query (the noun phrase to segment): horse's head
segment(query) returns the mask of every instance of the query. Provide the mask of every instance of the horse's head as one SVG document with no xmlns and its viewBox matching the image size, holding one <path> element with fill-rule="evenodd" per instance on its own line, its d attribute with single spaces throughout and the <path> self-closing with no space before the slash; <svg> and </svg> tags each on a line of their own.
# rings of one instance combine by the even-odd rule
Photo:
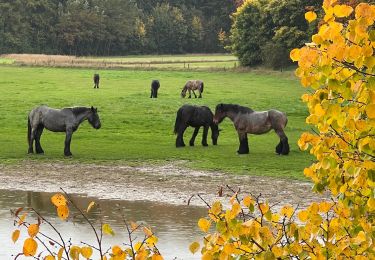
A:
<svg viewBox="0 0 375 260">
<path fill-rule="evenodd" d="M 224 104 L 218 104 L 215 109 L 215 113 L 214 115 L 213 122 L 216 124 L 220 124 L 224 119 L 226 117 L 226 113 Z"/>
<path fill-rule="evenodd" d="M 186 94 L 186 90 L 184 87 L 181 92 L 181 97 L 184 98 L 185 98 Z"/>
<path fill-rule="evenodd" d="M 101 127 L 101 124 L 99 116 L 97 112 L 97 108 L 91 107 L 90 112 L 87 118 L 89 123 L 91 124 L 93 128 L 98 129 Z"/>
<path fill-rule="evenodd" d="M 212 134 L 211 136 L 212 140 L 212 144 L 215 145 L 217 145 L 217 141 L 219 136 L 219 131 L 220 133 L 221 129 L 219 129 L 217 124 L 213 124 L 211 127 Z"/>
</svg>

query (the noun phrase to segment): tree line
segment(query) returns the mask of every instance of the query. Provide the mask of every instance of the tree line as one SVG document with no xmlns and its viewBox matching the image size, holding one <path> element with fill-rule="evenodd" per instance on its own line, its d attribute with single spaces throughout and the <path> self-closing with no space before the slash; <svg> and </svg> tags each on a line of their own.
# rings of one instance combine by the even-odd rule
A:
<svg viewBox="0 0 375 260">
<path fill-rule="evenodd" d="M 232 0 L 223 1 L 217 0 L 208 1 L 200 0 L 61 0 L 0 0 L 0 53 L 35 53 L 81 55 L 112 55 L 182 53 L 207 52 L 223 52 L 224 48 L 218 38 L 218 32 L 223 31 L 229 31 L 231 24 L 230 14 L 237 8 Z"/>
</svg>

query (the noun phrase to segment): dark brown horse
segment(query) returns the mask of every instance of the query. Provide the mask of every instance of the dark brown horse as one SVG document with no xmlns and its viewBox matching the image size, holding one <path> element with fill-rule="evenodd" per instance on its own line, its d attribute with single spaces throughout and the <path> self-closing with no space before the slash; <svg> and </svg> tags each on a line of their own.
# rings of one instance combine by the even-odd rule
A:
<svg viewBox="0 0 375 260">
<path fill-rule="evenodd" d="M 214 118 L 214 123 L 219 124 L 226 117 L 231 119 L 238 133 L 240 145 L 238 151 L 239 154 L 245 154 L 249 153 L 247 134 L 255 134 L 257 135 L 266 133 L 273 129 L 279 137 L 280 141 L 276 148 L 276 154 L 286 155 L 289 153 L 289 149 L 288 139 L 284 132 L 284 129 L 287 124 L 287 117 L 285 113 L 274 109 L 266 111 L 255 111 L 247 107 L 230 104 L 220 104 L 216 106 Z"/>
<path fill-rule="evenodd" d="M 94 88 L 99 88 L 99 84 L 100 78 L 99 74 L 94 74 L 93 80 L 94 82 Z"/>
<path fill-rule="evenodd" d="M 202 143 L 203 146 L 208 146 L 207 141 L 208 129 L 211 128 L 212 136 L 212 141 L 213 145 L 217 145 L 217 141 L 219 134 L 219 130 L 217 125 L 213 123 L 213 114 L 209 108 L 205 106 L 200 106 L 184 105 L 180 107 L 177 113 L 174 130 L 174 133 L 177 134 L 176 143 L 176 147 L 181 147 L 185 146 L 183 138 L 183 134 L 188 126 L 191 126 L 195 128 L 194 132 L 189 142 L 190 146 L 194 146 L 194 142 L 197 135 L 201 126 L 205 129 L 203 130 Z"/>
<path fill-rule="evenodd" d="M 157 80 L 153 80 L 151 84 L 151 93 L 150 98 L 157 98 L 158 90 L 160 87 L 160 82 Z"/>
<path fill-rule="evenodd" d="M 204 85 L 203 81 L 199 80 L 191 80 L 187 81 L 184 87 L 181 92 L 181 97 L 185 98 L 187 90 L 189 93 L 188 99 L 189 98 L 191 98 L 191 91 L 192 91 L 196 99 L 197 97 L 197 96 L 194 91 L 194 90 L 198 90 L 199 94 L 198 98 L 202 98 L 203 88 L 204 90 Z"/>
</svg>

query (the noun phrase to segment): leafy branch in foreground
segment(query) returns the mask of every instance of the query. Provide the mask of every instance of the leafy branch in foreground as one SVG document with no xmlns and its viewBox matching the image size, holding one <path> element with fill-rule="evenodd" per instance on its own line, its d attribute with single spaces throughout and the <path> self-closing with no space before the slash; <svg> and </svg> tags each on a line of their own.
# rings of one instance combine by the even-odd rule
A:
<svg viewBox="0 0 375 260">
<path fill-rule="evenodd" d="M 310 153 L 316 157 L 316 162 L 304 170 L 304 174 L 312 180 L 316 192 L 329 192 L 332 197 L 331 201 L 316 202 L 299 211 L 290 206 L 284 206 L 278 213 L 267 203 L 254 196 L 245 196 L 240 198 L 236 191 L 231 199 L 231 207 L 225 211 L 220 201 L 209 206 L 208 217 L 199 220 L 198 225 L 205 234 L 202 246 L 197 241 L 190 245 L 190 250 L 194 253 L 200 249 L 204 259 L 375 259 L 375 138 L 375 59 L 374 55 L 375 41 L 375 5 L 362 3 L 351 6 L 342 4 L 337 0 L 323 0 L 324 15 L 317 34 L 312 36 L 312 42 L 301 48 L 292 50 L 289 57 L 298 62 L 297 76 L 301 78 L 301 84 L 312 92 L 302 96 L 302 100 L 307 103 L 310 115 L 306 119 L 307 123 L 313 125 L 315 129 L 312 133 L 304 133 L 297 143 L 302 150 L 310 149 Z M 313 11 L 309 11 L 305 17 L 310 23 L 318 17 Z"/>
<path fill-rule="evenodd" d="M 62 189 L 63 193 L 57 193 L 51 197 L 51 202 L 56 208 L 56 212 L 59 218 L 63 221 L 68 220 L 70 213 L 69 206 L 73 206 L 79 213 L 73 218 L 82 217 L 86 223 L 90 226 L 96 239 L 96 245 L 92 245 L 81 241 L 79 245 L 72 244 L 71 239 L 64 238 L 60 231 L 48 220 L 33 208 L 20 208 L 12 212 L 15 219 L 14 224 L 16 227 L 12 235 L 12 239 L 15 244 L 18 240 L 22 229 L 27 229 L 28 237 L 23 242 L 23 251 L 15 256 L 15 260 L 20 256 L 33 257 L 34 259 L 55 260 L 77 260 L 81 257 L 89 259 L 97 255 L 99 259 L 104 260 L 146 259 L 159 260 L 163 259 L 156 245 L 158 239 L 150 229 L 142 224 L 138 224 L 132 221 L 127 221 L 124 215 L 120 212 L 129 240 L 123 243 L 124 246 L 114 245 L 103 251 L 103 235 L 115 235 L 111 225 L 104 223 L 101 218 L 99 227 L 95 227 L 95 224 L 88 218 L 88 214 L 95 206 L 100 212 L 100 206 L 91 201 L 86 210 L 80 209 L 74 202 L 70 196 Z M 46 234 L 40 231 L 40 225 L 48 225 L 53 230 L 54 235 Z M 36 214 L 37 222 L 32 224 L 26 221 L 28 213 Z M 143 240 L 138 240 L 135 236 L 136 232 L 139 236 L 139 232 L 143 233 Z"/>
</svg>

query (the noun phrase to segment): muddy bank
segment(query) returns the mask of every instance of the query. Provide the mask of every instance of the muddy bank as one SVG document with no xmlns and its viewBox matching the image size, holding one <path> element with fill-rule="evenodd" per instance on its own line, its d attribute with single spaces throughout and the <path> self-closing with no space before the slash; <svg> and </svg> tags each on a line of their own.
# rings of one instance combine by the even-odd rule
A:
<svg viewBox="0 0 375 260">
<path fill-rule="evenodd" d="M 175 164 L 167 164 L 163 166 L 140 166 L 134 167 L 122 165 L 69 164 L 56 162 L 50 163 L 26 162 L 16 165 L 0 165 L 0 189 L 10 189 L 45 192 L 57 192 L 62 186 L 68 193 L 85 194 L 91 197 L 106 199 L 115 199 L 135 201 L 142 200 L 175 204 L 186 204 L 191 195 L 199 193 L 206 201 L 210 203 L 217 199 L 228 202 L 229 191 L 225 188 L 223 197 L 218 196 L 219 187 L 229 185 L 235 188 L 241 188 L 242 192 L 257 195 L 261 193 L 263 198 L 268 200 L 272 203 L 299 205 L 303 207 L 307 205 L 312 201 L 322 200 L 325 196 L 320 196 L 311 192 L 312 183 L 297 181 L 255 176 L 241 176 L 215 172 L 197 171 L 183 168 Z M 197 198 L 193 198 L 190 204 L 204 206 L 204 203 Z"/>
</svg>

